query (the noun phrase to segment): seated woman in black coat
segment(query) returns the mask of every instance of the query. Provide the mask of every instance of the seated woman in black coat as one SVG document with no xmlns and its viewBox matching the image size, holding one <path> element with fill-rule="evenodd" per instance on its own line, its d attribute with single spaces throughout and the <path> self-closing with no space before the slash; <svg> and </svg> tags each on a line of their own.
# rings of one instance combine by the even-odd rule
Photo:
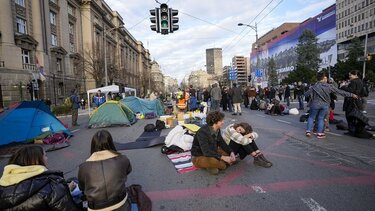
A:
<svg viewBox="0 0 375 211">
<path fill-rule="evenodd" d="M 106 130 L 100 130 L 94 134 L 91 144 L 91 155 L 85 162 L 80 165 L 78 176 L 79 186 L 86 196 L 88 204 L 88 210 L 130 210 L 130 204 L 128 198 L 128 194 L 126 190 L 126 186 L 127 176 L 132 170 L 130 162 L 127 156 L 121 154 L 116 151 L 111 134 Z"/>
<path fill-rule="evenodd" d="M 47 162 L 47 157 L 42 147 L 38 146 L 28 146 L 18 149 L 12 156 L 9 161 L 8 165 L 5 166 L 3 174 L 0 180 L 0 210 L 33 210 L 37 211 L 42 210 L 62 210 L 71 211 L 78 210 L 78 208 L 74 202 L 70 193 L 70 189 L 67 184 L 63 177 L 63 172 L 51 171 L 46 168 Z"/>
</svg>

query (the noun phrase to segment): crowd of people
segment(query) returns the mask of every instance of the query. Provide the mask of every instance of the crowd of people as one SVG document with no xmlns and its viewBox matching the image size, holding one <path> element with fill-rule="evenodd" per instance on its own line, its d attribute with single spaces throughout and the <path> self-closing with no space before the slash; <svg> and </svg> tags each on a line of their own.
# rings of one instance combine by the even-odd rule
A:
<svg viewBox="0 0 375 211">
<path fill-rule="evenodd" d="M 46 153 L 40 145 L 26 146 L 19 149 L 11 156 L 0 179 L 0 210 L 82 210 L 84 206 L 82 200 L 87 201 L 87 210 L 131 210 L 131 202 L 126 184 L 127 178 L 133 169 L 127 156 L 117 152 L 111 134 L 106 130 L 99 130 L 93 136 L 91 142 L 90 156 L 79 167 L 77 179 L 67 183 L 62 172 L 47 169 L 48 159 Z M 185 103 L 188 109 L 194 110 L 198 100 L 207 102 L 211 99 L 211 107 L 206 119 L 206 124 L 201 127 L 194 136 L 191 150 L 192 162 L 195 167 L 205 169 L 211 174 L 215 175 L 249 156 L 253 158 L 253 164 L 267 169 L 274 164 L 268 160 L 255 143 L 259 136 L 248 122 L 241 122 L 230 124 L 223 129 L 225 114 L 220 111 L 220 106 L 226 111 L 230 111 L 234 115 L 241 115 L 241 103 L 245 103 L 245 107 L 249 107 L 249 103 L 264 100 L 274 105 L 279 105 L 283 99 L 289 107 L 290 89 L 288 85 L 284 86 L 265 88 L 249 87 L 243 90 L 234 83 L 231 89 L 214 84 L 211 90 L 205 89 L 200 94 L 191 86 L 187 89 L 178 93 L 178 103 Z M 360 138 L 374 138 L 374 135 L 365 129 L 368 122 L 364 114 L 363 99 L 366 95 L 363 83 L 359 76 L 358 71 L 354 70 L 349 72 L 349 80 L 338 84 L 334 83 L 324 72 L 318 72 L 317 77 L 318 81 L 310 86 L 305 86 L 299 81 L 294 88 L 299 109 L 305 110 L 304 101 L 308 100 L 309 114 L 306 129 L 306 136 L 311 137 L 315 132 L 318 139 L 325 138 L 325 121 L 330 111 L 335 108 L 334 101 L 337 94 L 345 96 L 343 108 L 348 125 L 348 134 Z M 81 103 L 73 90 L 71 94 L 72 109 L 77 110 Z M 105 102 L 105 96 L 99 92 L 93 98 L 93 102 L 98 106 Z M 73 125 L 77 125 L 76 118 L 76 113 L 73 112 Z"/>
</svg>

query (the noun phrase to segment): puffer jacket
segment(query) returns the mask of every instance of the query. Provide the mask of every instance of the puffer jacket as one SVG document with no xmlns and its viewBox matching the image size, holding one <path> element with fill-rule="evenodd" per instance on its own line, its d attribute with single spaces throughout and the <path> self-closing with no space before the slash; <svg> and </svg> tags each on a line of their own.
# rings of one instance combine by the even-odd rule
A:
<svg viewBox="0 0 375 211">
<path fill-rule="evenodd" d="M 79 210 L 72 198 L 68 187 L 63 177 L 63 173 L 56 171 L 47 171 L 38 175 L 22 181 L 16 184 L 8 186 L 0 186 L 0 210 L 8 210 L 17 211 L 15 210 L 40 211 L 46 210 L 70 211 Z"/>
<path fill-rule="evenodd" d="M 124 155 L 119 155 L 107 150 L 103 150 L 92 154 L 84 163 L 80 165 L 78 175 L 79 187 L 84 193 L 87 199 L 89 209 L 102 209 L 107 208 L 116 209 L 122 206 L 126 201 L 127 196 L 125 183 L 127 179 L 127 175 L 131 172 L 132 168 L 129 159 Z"/>
</svg>

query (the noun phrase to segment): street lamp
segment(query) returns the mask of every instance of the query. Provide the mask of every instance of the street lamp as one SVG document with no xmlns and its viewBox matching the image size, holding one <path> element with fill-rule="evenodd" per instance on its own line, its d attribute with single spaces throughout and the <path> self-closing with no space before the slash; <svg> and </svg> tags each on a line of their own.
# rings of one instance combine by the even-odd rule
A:
<svg viewBox="0 0 375 211">
<path fill-rule="evenodd" d="M 256 22 L 254 26 L 248 24 L 238 23 L 238 26 L 245 26 L 249 27 L 254 30 L 256 34 L 255 47 L 257 59 L 256 64 L 256 69 L 258 66 L 259 61 L 258 48 L 259 50 L 258 46 L 259 48 L 258 43 L 258 35 L 257 24 Z M 251 76 L 251 73 L 250 74 Z"/>
<path fill-rule="evenodd" d="M 103 27 L 103 37 L 104 53 L 104 62 L 105 78 L 105 86 L 108 86 L 108 79 L 107 62 L 107 54 L 106 37 L 106 33 L 116 29 L 124 28 L 124 26 L 119 26 L 121 27 L 114 27 L 107 30 L 105 29 L 107 28 Z"/>
</svg>

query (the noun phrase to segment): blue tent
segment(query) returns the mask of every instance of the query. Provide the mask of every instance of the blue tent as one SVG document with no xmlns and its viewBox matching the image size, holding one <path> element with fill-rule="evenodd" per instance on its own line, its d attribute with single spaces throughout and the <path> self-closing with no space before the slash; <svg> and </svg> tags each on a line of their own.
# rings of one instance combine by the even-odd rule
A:
<svg viewBox="0 0 375 211">
<path fill-rule="evenodd" d="M 152 100 L 152 101 L 136 97 L 132 96 L 129 96 L 124 99 L 120 100 L 120 102 L 124 104 L 130 108 L 134 113 L 139 113 L 137 112 L 144 114 L 153 112 L 160 116 L 164 115 L 164 107 L 160 100 L 158 99 Z"/>
<path fill-rule="evenodd" d="M 69 130 L 65 128 L 63 124 L 57 119 L 44 102 L 40 101 L 22 101 L 19 105 L 0 114 L 0 145 L 8 144 L 14 142 L 22 142 L 31 140 L 36 137 L 46 132 L 53 132 L 51 133 L 63 132 L 68 135 L 71 134 Z"/>
</svg>

